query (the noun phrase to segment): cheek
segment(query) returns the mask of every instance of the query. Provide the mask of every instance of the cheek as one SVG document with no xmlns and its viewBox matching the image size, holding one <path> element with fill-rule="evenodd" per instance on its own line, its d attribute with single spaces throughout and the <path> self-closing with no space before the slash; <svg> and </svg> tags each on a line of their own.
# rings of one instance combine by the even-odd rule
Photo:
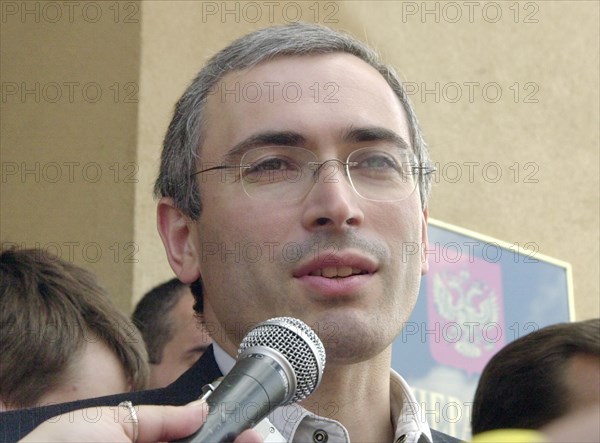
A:
<svg viewBox="0 0 600 443">
<path fill-rule="evenodd" d="M 203 209 L 198 224 L 198 241 L 202 248 L 203 254 L 210 254 L 210 251 L 218 251 L 227 248 L 227 244 L 241 232 L 245 227 L 242 215 L 242 209 L 234 203 L 237 199 L 227 193 L 215 193 L 221 189 L 211 189 L 209 193 L 207 189 L 204 195 L 208 194 L 209 197 L 203 196 L 202 201 Z"/>
<path fill-rule="evenodd" d="M 422 265 L 423 235 L 423 216 L 418 203 L 405 206 L 401 206 L 395 211 L 388 211 L 388 221 L 384 226 L 385 231 L 381 233 L 389 243 L 391 251 L 392 271 L 390 278 L 395 281 L 393 287 L 400 288 L 401 298 L 408 301 L 406 298 L 415 299 L 419 289 Z"/>
<path fill-rule="evenodd" d="M 280 205 L 249 198 L 240 187 L 236 192 L 232 189 L 221 193 L 218 199 L 207 200 L 199 224 L 200 241 L 209 244 L 217 242 L 217 247 L 230 251 L 247 248 L 254 249 L 260 247 L 262 252 L 267 252 L 269 243 L 285 241 L 288 231 L 300 217 L 296 212 L 285 208 Z"/>
<path fill-rule="evenodd" d="M 378 233 L 395 249 L 405 249 L 407 252 L 413 249 L 420 249 L 422 244 L 423 214 L 417 201 L 410 200 L 397 203 L 393 205 L 383 206 L 379 212 L 372 211 L 373 217 L 371 217 L 378 226 Z"/>
</svg>

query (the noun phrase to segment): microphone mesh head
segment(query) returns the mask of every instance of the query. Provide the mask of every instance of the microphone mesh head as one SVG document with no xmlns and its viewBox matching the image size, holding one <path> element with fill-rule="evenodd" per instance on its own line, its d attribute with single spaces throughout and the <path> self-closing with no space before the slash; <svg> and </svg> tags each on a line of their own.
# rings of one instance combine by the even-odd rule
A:
<svg viewBox="0 0 600 443">
<path fill-rule="evenodd" d="M 271 348 L 279 352 L 288 360 L 294 371 L 297 381 L 297 390 L 286 404 L 294 403 L 306 398 L 316 389 L 320 382 L 325 364 L 325 352 L 322 342 L 310 327 L 300 320 L 289 317 L 279 317 L 270 319 L 255 326 L 242 341 L 239 348 L 238 355 L 248 348 L 258 346 Z"/>
</svg>

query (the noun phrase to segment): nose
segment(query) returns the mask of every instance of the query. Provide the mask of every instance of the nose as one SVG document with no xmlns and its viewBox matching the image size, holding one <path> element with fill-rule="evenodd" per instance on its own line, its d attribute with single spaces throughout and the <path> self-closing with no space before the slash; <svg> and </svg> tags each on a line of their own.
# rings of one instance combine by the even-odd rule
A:
<svg viewBox="0 0 600 443">
<path fill-rule="evenodd" d="M 360 226 L 364 220 L 364 214 L 360 205 L 361 197 L 356 194 L 345 173 L 345 168 L 337 161 L 328 161 L 318 167 L 312 188 L 304 200 L 305 208 L 302 218 L 302 225 L 309 230 L 320 230 L 327 229 L 340 230 Z"/>
</svg>

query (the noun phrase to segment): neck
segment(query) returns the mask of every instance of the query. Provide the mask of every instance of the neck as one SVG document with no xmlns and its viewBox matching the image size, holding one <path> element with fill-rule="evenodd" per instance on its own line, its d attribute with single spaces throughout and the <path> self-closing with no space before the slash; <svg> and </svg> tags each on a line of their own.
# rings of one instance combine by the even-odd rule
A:
<svg viewBox="0 0 600 443">
<path fill-rule="evenodd" d="M 391 418 L 390 393 L 390 373 L 391 347 L 377 356 L 367 361 L 348 365 L 338 365 L 328 362 L 322 381 L 319 387 L 309 398 L 302 402 L 302 406 L 315 414 L 336 420 L 343 424 L 350 434 L 351 441 L 370 442 L 392 442 L 394 433 Z"/>
</svg>

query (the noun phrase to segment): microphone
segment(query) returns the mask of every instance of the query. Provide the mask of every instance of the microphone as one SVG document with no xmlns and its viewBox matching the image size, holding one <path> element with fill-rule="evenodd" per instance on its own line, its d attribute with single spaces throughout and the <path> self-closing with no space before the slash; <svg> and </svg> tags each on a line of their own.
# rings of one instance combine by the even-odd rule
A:
<svg viewBox="0 0 600 443">
<path fill-rule="evenodd" d="M 243 431 L 255 426 L 277 407 L 297 402 L 309 396 L 319 386 L 325 364 L 325 352 L 322 342 L 310 327 L 300 320 L 289 317 L 279 317 L 270 319 L 255 326 L 242 341 L 239 348 L 237 362 L 207 399 L 209 411 L 206 421 L 199 430 L 181 441 L 197 443 L 211 443 L 231 441 Z"/>
</svg>

